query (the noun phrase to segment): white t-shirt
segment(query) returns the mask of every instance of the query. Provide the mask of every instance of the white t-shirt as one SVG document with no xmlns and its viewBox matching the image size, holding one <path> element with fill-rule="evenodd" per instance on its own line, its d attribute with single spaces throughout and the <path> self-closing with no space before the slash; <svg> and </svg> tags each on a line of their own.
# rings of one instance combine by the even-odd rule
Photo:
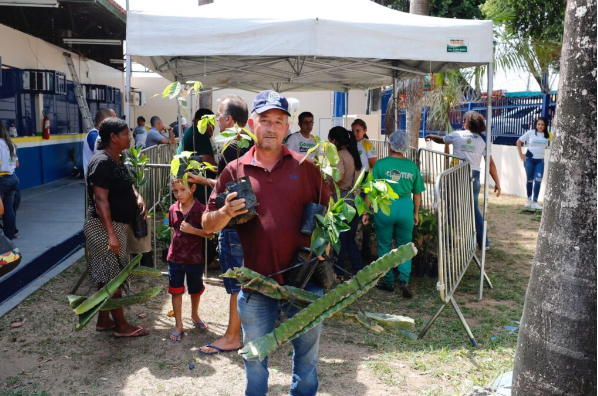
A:
<svg viewBox="0 0 598 396">
<path fill-rule="evenodd" d="M 311 134 L 306 140 L 300 132 L 296 132 L 290 135 L 289 135 L 284 144 L 288 149 L 304 155 L 306 154 L 308 150 L 316 146 L 316 142 Z M 308 157 L 313 159 L 315 155 L 315 152 L 312 152 Z"/>
<path fill-rule="evenodd" d="M 467 130 L 462 130 L 453 132 L 443 138 L 444 142 L 449 144 L 453 144 L 454 148 L 454 154 L 455 156 L 466 160 L 470 162 L 472 170 L 476 171 L 480 171 L 481 158 L 485 155 L 486 149 L 486 145 L 485 138 L 479 134 L 473 133 Z"/>
<path fill-rule="evenodd" d="M 83 165 L 84 175 L 87 176 L 87 166 L 90 161 L 92 156 L 97 152 L 97 143 L 99 136 L 99 131 L 95 128 L 90 130 L 86 136 L 83 142 Z"/>
<path fill-rule="evenodd" d="M 536 132 L 536 130 L 529 130 L 522 136 L 518 140 L 522 141 L 523 143 L 527 143 L 528 150 L 533 154 L 533 159 L 543 159 L 545 154 L 545 150 L 548 146 L 549 142 L 552 138 L 552 136 L 549 132 L 549 139 L 545 138 L 544 133 Z"/>
<path fill-rule="evenodd" d="M 377 158 L 377 154 L 376 147 L 368 140 L 364 138 L 361 142 L 357 142 L 357 146 L 358 152 L 360 156 L 362 164 L 362 170 L 370 171 L 368 159 L 373 158 Z"/>
<path fill-rule="evenodd" d="M 5 175 L 8 174 L 13 174 L 16 168 L 16 162 L 18 158 L 16 156 L 16 147 L 15 150 L 15 157 L 11 158 L 9 149 L 8 145 L 4 139 L 0 139 L 0 172 Z"/>
</svg>

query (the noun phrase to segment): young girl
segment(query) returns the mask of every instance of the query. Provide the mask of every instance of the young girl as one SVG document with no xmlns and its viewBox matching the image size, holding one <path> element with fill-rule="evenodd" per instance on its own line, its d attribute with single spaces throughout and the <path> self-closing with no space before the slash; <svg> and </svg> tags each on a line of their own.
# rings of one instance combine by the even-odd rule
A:
<svg viewBox="0 0 598 396">
<path fill-rule="evenodd" d="M 208 326 L 199 317 L 199 309 L 200 297 L 205 289 L 202 278 L 203 264 L 204 238 L 211 236 L 201 229 L 201 217 L 206 207 L 192 196 L 196 187 L 193 183 L 187 187 L 182 179 L 173 179 L 172 184 L 173 194 L 177 201 L 169 208 L 169 225 L 172 229 L 172 239 L 167 258 L 169 265 L 169 292 L 172 296 L 172 302 L 176 323 L 175 328 L 170 334 L 170 340 L 175 343 L 181 341 L 183 336 L 182 309 L 182 296 L 185 290 L 184 283 L 186 277 L 188 293 L 191 297 L 192 311 L 191 316 L 194 326 L 202 330 L 207 330 Z"/>
</svg>

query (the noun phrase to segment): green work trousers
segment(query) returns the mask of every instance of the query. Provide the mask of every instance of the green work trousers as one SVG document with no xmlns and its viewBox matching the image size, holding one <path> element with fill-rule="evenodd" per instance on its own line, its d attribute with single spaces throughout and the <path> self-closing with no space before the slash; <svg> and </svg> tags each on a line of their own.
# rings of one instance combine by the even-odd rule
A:
<svg viewBox="0 0 598 396">
<path fill-rule="evenodd" d="M 391 251 L 393 237 L 397 247 L 412 242 L 413 237 L 414 219 L 413 215 L 414 205 L 412 198 L 409 196 L 398 200 L 394 200 L 390 206 L 390 216 L 385 215 L 380 211 L 374 215 L 375 228 L 379 258 Z M 399 277 L 399 281 L 409 282 L 411 270 L 411 258 L 398 266 Z M 383 284 L 394 286 L 394 282 L 396 267 L 387 272 L 383 279 Z"/>
</svg>

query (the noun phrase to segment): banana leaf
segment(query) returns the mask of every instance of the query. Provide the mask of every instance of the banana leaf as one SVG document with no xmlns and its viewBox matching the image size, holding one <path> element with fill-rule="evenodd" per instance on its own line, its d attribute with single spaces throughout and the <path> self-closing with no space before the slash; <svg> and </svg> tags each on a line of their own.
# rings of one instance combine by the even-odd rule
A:
<svg viewBox="0 0 598 396">
<path fill-rule="evenodd" d="M 82 303 L 87 300 L 87 297 L 83 296 L 72 295 L 68 295 L 67 298 L 68 298 L 70 307 L 74 309 L 76 308 Z"/>
<path fill-rule="evenodd" d="M 131 305 L 136 304 L 140 304 L 144 303 L 148 301 L 152 298 L 158 295 L 162 291 L 163 287 L 159 286 L 144 290 L 135 294 L 126 297 L 120 298 L 112 298 L 108 299 L 101 309 L 101 311 L 107 311 Z"/>
<path fill-rule="evenodd" d="M 153 268 L 144 266 L 141 266 L 134 268 L 132 272 L 132 275 L 139 276 L 151 276 L 158 277 L 162 276 L 162 272 L 160 270 Z"/>
<path fill-rule="evenodd" d="M 391 251 L 357 273 L 352 279 L 339 285 L 300 311 L 294 316 L 279 326 L 272 332 L 245 345 L 239 352 L 246 359 L 257 358 L 261 361 L 280 346 L 298 337 L 318 325 L 325 319 L 330 317 L 350 305 L 358 298 L 374 287 L 376 283 L 386 272 L 418 254 L 414 244 L 409 243 Z"/>
<path fill-rule="evenodd" d="M 76 331 L 79 331 L 83 329 L 91 320 L 101 309 L 106 303 L 109 300 L 107 299 L 100 302 L 100 303 L 93 307 L 87 310 L 87 311 L 80 315 L 78 315 L 79 322 L 77 326 L 76 327 Z"/>
<path fill-rule="evenodd" d="M 284 299 L 292 302 L 293 305 L 300 307 L 305 307 L 320 298 L 317 294 L 291 286 L 282 286 L 272 279 L 262 275 L 245 267 L 239 267 L 229 270 L 220 277 L 234 278 L 237 279 L 243 288 L 252 290 L 276 299 Z M 399 330 L 411 330 L 414 326 L 414 320 L 408 317 L 397 315 L 383 314 L 367 312 L 353 312 L 346 310 L 342 310 L 331 316 L 330 319 L 343 320 L 359 324 L 379 333 L 385 330 L 396 332 L 408 338 L 412 338 L 410 334 L 404 334 L 397 331 Z"/>
<path fill-rule="evenodd" d="M 135 266 L 137 266 L 143 256 L 139 254 L 112 280 L 90 297 L 75 308 L 75 312 L 78 316 L 82 314 L 97 307 L 97 306 L 111 297 L 126 280 L 133 270 Z"/>
</svg>

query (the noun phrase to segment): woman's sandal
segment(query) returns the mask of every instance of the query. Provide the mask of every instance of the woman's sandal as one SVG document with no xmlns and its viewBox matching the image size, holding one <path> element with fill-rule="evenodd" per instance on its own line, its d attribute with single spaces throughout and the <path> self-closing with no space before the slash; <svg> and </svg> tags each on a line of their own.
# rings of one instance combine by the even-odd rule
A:
<svg viewBox="0 0 598 396">
<path fill-rule="evenodd" d="M 115 338 L 125 338 L 140 337 L 144 336 L 149 335 L 149 331 L 146 329 L 140 326 L 138 326 L 136 330 L 132 332 L 127 334 L 119 333 L 115 332 L 114 335 Z"/>
</svg>

